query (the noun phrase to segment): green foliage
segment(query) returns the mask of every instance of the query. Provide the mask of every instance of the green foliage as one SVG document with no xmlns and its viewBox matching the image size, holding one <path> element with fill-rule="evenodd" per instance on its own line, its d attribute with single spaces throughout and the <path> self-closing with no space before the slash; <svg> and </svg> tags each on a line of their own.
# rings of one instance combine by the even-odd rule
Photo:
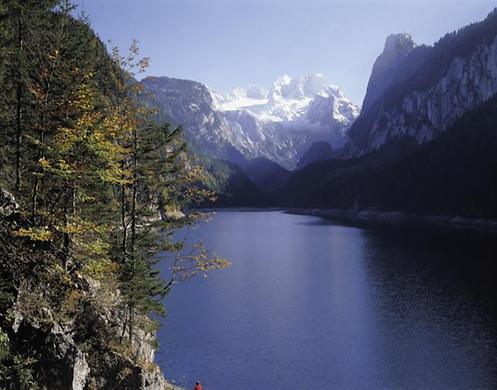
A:
<svg viewBox="0 0 497 390">
<path fill-rule="evenodd" d="M 110 57 L 86 21 L 71 17 L 74 7 L 69 1 L 0 1 L 0 137 L 0 187 L 11 192 L 20 206 L 18 214 L 0 217 L 0 330 L 0 388 L 35 388 L 51 382 L 42 369 L 44 356 L 39 341 L 44 340 L 53 324 L 72 324 L 75 339 L 89 355 L 96 371 L 104 360 L 102 354 L 113 351 L 134 358 L 129 350 L 136 330 L 150 331 L 150 323 L 143 319 L 151 312 L 163 312 L 162 299 L 174 283 L 215 268 L 223 268 L 227 263 L 198 247 L 188 256 L 180 255 L 186 244 L 174 241 L 174 231 L 195 222 L 199 214 L 184 211 L 212 194 L 201 184 L 205 173 L 188 158 L 180 129 L 154 122 L 153 113 L 136 102 L 142 92 L 134 77 L 146 68 L 149 60 L 140 58 L 135 41 L 124 58 L 115 49 Z M 22 312 L 22 321 L 37 323 L 40 334 L 36 340 L 27 340 L 13 330 L 16 312 Z M 170 279 L 163 281 L 158 271 L 157 262 L 174 257 Z M 101 319 L 110 312 L 123 313 L 125 318 Z"/>
<path fill-rule="evenodd" d="M 7 334 L 0 328 L 0 362 L 1 362 L 10 355 L 10 341 Z"/>
</svg>

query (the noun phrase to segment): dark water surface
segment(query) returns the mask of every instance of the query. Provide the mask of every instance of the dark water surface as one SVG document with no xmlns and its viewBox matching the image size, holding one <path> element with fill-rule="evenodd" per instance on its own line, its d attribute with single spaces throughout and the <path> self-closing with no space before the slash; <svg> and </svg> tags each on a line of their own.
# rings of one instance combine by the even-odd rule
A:
<svg viewBox="0 0 497 390">
<path fill-rule="evenodd" d="M 340 226 L 316 217 L 284 214 L 279 212 L 218 212 L 211 222 L 189 233 L 192 239 L 201 239 L 217 254 L 231 260 L 232 266 L 227 270 L 214 272 L 206 279 L 200 278 L 178 285 L 166 301 L 168 315 L 159 334 L 160 347 L 156 356 L 167 377 L 190 389 L 197 378 L 201 380 L 205 390 L 244 389 L 497 389 L 497 235 L 424 228 Z"/>
</svg>

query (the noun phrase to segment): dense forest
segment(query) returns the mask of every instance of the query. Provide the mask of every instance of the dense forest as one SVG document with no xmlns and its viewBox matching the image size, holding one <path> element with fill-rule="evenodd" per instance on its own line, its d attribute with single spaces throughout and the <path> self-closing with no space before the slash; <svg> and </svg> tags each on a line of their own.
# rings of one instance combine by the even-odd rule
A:
<svg viewBox="0 0 497 390">
<path fill-rule="evenodd" d="M 437 139 L 419 147 L 415 141 L 408 138 L 399 138 L 370 154 L 359 159 L 319 161 L 292 175 L 286 197 L 289 203 L 295 206 L 362 210 L 369 208 L 429 215 L 456 215 L 471 218 L 497 219 L 497 134 L 494 129 L 497 118 L 497 96 L 466 115 Z"/>
<path fill-rule="evenodd" d="M 213 195 L 201 184 L 206 174 L 188 157 L 180 129 L 154 121 L 155 114 L 137 102 L 143 93 L 135 79 L 147 66 L 149 60 L 140 57 L 136 42 L 124 56 L 116 49 L 110 50 L 96 37 L 84 16 L 77 19 L 74 6 L 68 0 L 0 1 L 0 345 L 0 387 L 5 389 L 112 388 L 146 388 L 151 382 L 164 380 L 152 361 L 156 323 L 149 318 L 150 313 L 164 313 L 162 300 L 174 283 L 210 269 L 224 267 L 226 262 L 211 255 L 199 244 L 185 252 L 185 243 L 174 239 L 174 231 L 197 221 L 200 214 L 184 211 Z M 156 266 L 159 261 L 167 262 L 168 278 L 162 279 Z"/>
</svg>

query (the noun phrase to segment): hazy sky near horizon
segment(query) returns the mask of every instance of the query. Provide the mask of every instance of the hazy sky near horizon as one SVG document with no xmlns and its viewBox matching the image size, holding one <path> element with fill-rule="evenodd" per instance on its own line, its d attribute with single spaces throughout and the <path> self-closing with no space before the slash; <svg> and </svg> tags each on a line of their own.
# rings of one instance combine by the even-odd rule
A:
<svg viewBox="0 0 497 390">
<path fill-rule="evenodd" d="M 321 73 L 331 82 L 337 85 L 357 104 L 361 104 L 374 61 L 382 50 L 385 39 L 390 33 L 410 32 L 417 44 L 432 44 L 446 33 L 482 19 L 497 5 L 497 0 L 192 0 L 75 0 L 88 15 L 96 32 L 104 41 L 108 40 L 125 51 L 133 38 L 138 40 L 142 55 L 151 58 L 151 65 L 146 75 L 165 76 L 197 80 L 219 90 L 229 90 L 237 86 L 259 85 L 268 88 L 277 77 L 283 74 L 294 76 L 309 73 Z"/>
</svg>

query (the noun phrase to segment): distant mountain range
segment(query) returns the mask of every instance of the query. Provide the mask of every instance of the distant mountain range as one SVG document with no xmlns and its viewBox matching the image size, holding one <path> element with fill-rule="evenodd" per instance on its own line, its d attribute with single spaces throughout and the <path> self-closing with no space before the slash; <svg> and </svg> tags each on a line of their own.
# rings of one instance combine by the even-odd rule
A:
<svg viewBox="0 0 497 390">
<path fill-rule="evenodd" d="M 474 218 L 497 218 L 497 8 L 484 20 L 446 35 L 433 46 L 416 45 L 408 33 L 395 34 L 387 37 L 384 49 L 374 64 L 361 111 L 345 97 L 339 89 L 329 84 L 319 75 L 279 78 L 269 90 L 254 86 L 225 93 L 211 90 L 199 83 L 165 78 L 148 78 L 142 82 L 155 96 L 162 116 L 185 127 L 186 134 L 194 149 L 210 161 L 206 166 L 213 176 L 222 171 L 222 183 L 232 183 L 222 189 L 218 205 L 302 207 L 328 208 L 359 211 L 367 209 L 458 215 Z"/>
<path fill-rule="evenodd" d="M 320 75 L 306 75 L 294 78 L 283 76 L 277 79 L 268 91 L 255 85 L 245 89 L 239 88 L 227 93 L 211 90 L 201 83 L 164 77 L 149 77 L 141 81 L 154 98 L 161 118 L 183 126 L 187 138 L 198 153 L 240 164 L 246 159 L 265 157 L 288 169 L 294 169 L 299 159 L 315 141 L 327 141 L 337 149 L 344 147 L 347 129 L 359 114 L 359 108 L 346 98 L 339 88 L 330 84 Z"/>
</svg>

